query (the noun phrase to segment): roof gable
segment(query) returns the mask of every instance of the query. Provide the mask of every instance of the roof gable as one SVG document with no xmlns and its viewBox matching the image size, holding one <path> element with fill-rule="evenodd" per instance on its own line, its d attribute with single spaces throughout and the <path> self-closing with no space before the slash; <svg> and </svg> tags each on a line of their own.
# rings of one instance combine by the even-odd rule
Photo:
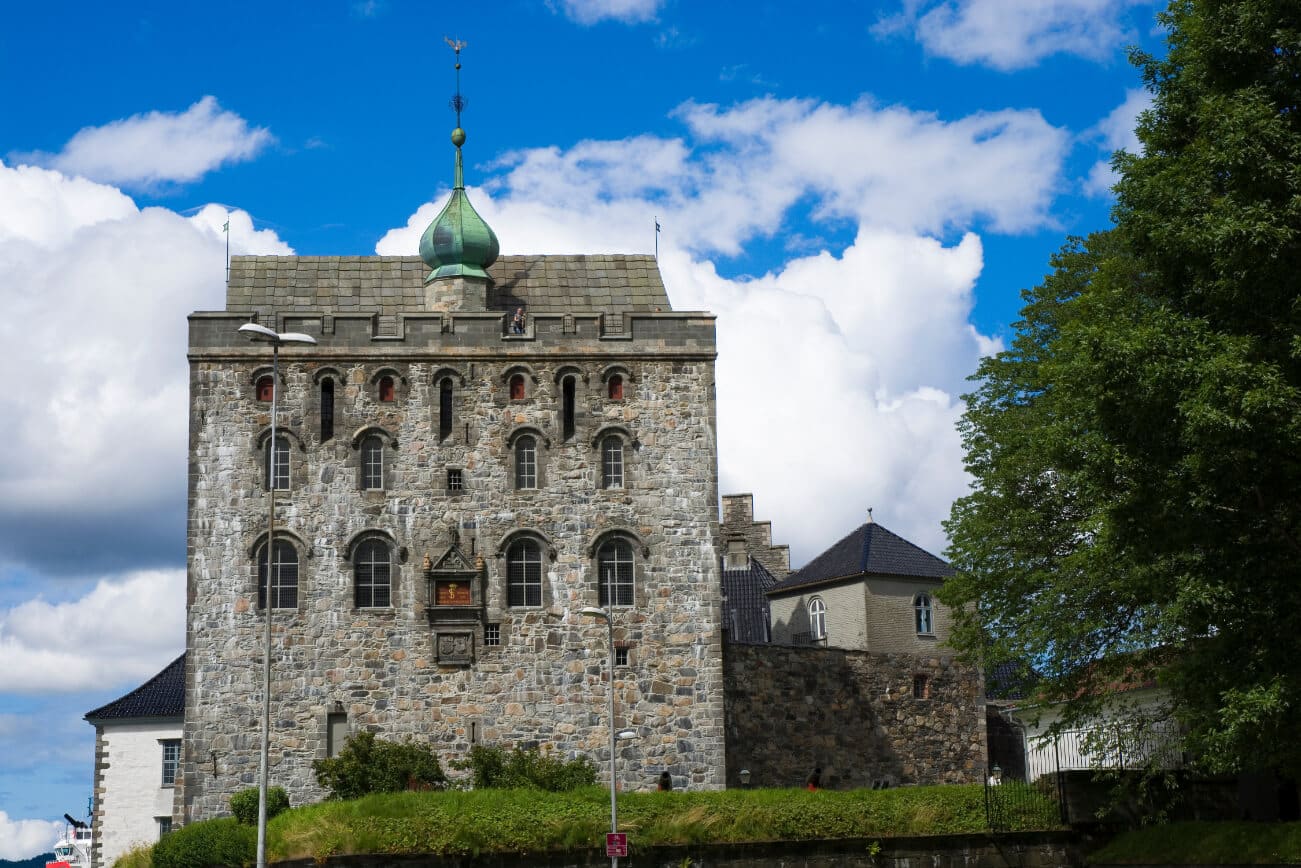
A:
<svg viewBox="0 0 1301 868">
<path fill-rule="evenodd" d="M 792 573 L 770 589 L 769 594 L 845 579 L 872 576 L 911 577 L 943 580 L 955 572 L 949 564 L 875 522 L 867 522 L 849 533 L 798 571 Z"/>
<path fill-rule="evenodd" d="M 139 687 L 119 698 L 86 714 L 85 719 L 89 722 L 135 718 L 182 717 L 184 713 L 185 663 L 186 655 L 182 654 L 159 673 Z"/>
</svg>

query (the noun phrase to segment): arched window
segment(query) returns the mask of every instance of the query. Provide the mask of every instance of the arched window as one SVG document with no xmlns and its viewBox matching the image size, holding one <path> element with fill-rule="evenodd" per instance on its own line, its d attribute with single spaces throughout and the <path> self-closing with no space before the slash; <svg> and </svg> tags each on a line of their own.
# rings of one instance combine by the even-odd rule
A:
<svg viewBox="0 0 1301 868">
<path fill-rule="evenodd" d="M 383 541 L 376 539 L 368 539 L 358 545 L 353 556 L 355 583 L 355 605 L 359 608 L 391 607 L 391 563 L 389 546 Z"/>
<path fill-rule="evenodd" d="M 815 641 L 823 640 L 827 638 L 826 623 L 826 604 L 820 597 L 813 597 L 809 604 L 810 630 L 810 638 Z"/>
<path fill-rule="evenodd" d="M 298 608 L 298 552 L 291 543 L 283 539 L 276 539 L 270 573 L 271 604 L 273 608 Z M 267 546 L 264 542 L 258 552 L 258 607 L 265 610 L 267 602 L 267 587 L 268 569 Z"/>
<path fill-rule="evenodd" d="M 287 490 L 290 486 L 290 446 L 288 437 L 277 435 L 275 439 L 275 449 L 271 448 L 269 438 L 264 459 L 265 484 L 268 489 L 273 487 L 277 490 Z"/>
<path fill-rule="evenodd" d="M 384 446 L 382 438 L 378 435 L 371 434 L 363 439 L 360 449 L 360 468 L 361 488 L 367 490 L 382 489 L 384 485 Z"/>
<path fill-rule="evenodd" d="M 622 375 L 614 374 L 609 377 L 607 385 L 608 387 L 608 397 L 612 400 L 623 400 L 624 396 L 624 383 Z"/>
<path fill-rule="evenodd" d="M 334 429 L 334 406 L 335 388 L 333 379 L 327 377 L 320 383 L 320 438 L 322 443 L 333 437 Z"/>
<path fill-rule="evenodd" d="M 629 606 L 634 604 L 634 564 L 632 547 L 626 540 L 615 538 L 606 541 L 600 548 L 597 554 L 599 590 L 599 605 L 604 606 L 612 605 Z"/>
<path fill-rule="evenodd" d="M 521 373 L 517 373 L 512 375 L 509 381 L 509 391 L 511 400 L 524 400 L 526 396 L 525 376 Z"/>
<path fill-rule="evenodd" d="M 576 400 L 575 395 L 576 381 L 574 376 L 566 376 L 562 382 L 562 438 L 567 441 L 574 436 L 575 426 Z"/>
<path fill-rule="evenodd" d="M 914 598 L 913 603 L 915 618 L 915 630 L 918 635 L 932 635 L 934 631 L 932 605 L 931 597 L 926 593 L 919 593 Z"/>
<path fill-rule="evenodd" d="M 541 551 L 537 542 L 530 539 L 520 539 L 511 544 L 507 552 L 507 602 L 510 607 L 529 606 L 542 606 L 542 570 Z"/>
<path fill-rule="evenodd" d="M 378 384 L 378 400 L 381 402 L 393 402 L 395 399 L 395 386 L 393 377 L 386 375 L 379 379 Z"/>
<path fill-rule="evenodd" d="M 520 489 L 532 489 L 537 488 L 537 452 L 536 439 L 530 435 L 522 435 L 516 439 L 514 448 L 515 464 L 515 488 Z"/>
<path fill-rule="evenodd" d="M 274 389 L 272 375 L 264 375 L 256 380 L 256 397 L 259 402 L 272 402 L 274 395 Z"/>
<path fill-rule="evenodd" d="M 439 434 L 440 440 L 445 440 L 451 436 L 453 428 L 453 385 L 450 377 L 446 377 L 441 380 L 439 387 Z"/>
<path fill-rule="evenodd" d="M 602 488 L 615 489 L 622 488 L 624 483 L 624 452 L 622 439 L 616 435 L 608 435 L 602 441 L 601 449 L 602 463 Z"/>
</svg>

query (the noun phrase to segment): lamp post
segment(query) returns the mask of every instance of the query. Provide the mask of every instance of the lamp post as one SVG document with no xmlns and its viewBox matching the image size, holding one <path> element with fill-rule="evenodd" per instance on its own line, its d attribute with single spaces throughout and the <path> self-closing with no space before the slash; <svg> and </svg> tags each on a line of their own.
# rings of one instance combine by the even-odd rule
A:
<svg viewBox="0 0 1301 868">
<path fill-rule="evenodd" d="M 617 811 L 616 788 L 617 783 L 616 766 L 616 745 L 617 737 L 616 730 L 614 687 L 615 679 L 615 657 L 612 612 L 596 607 L 586 607 L 580 610 L 581 615 L 601 619 L 606 622 L 608 630 L 608 658 L 609 680 L 608 705 L 610 744 L 610 802 L 611 834 L 617 833 Z M 618 856 L 611 856 L 611 868 L 618 868 Z"/>
<path fill-rule="evenodd" d="M 270 436 L 268 446 L 267 478 L 269 498 L 266 584 L 264 594 L 265 611 L 263 673 L 263 705 L 261 727 L 258 822 L 257 829 L 257 868 L 266 868 L 267 795 L 269 760 L 271 657 L 271 616 L 273 605 L 271 576 L 275 562 L 274 536 L 275 530 L 276 456 L 277 447 L 276 436 L 278 397 L 278 355 L 280 347 L 285 344 L 317 344 L 316 340 L 309 335 L 290 332 L 280 333 L 256 323 L 247 323 L 240 326 L 238 331 L 254 341 L 271 344 L 273 352 Z"/>
</svg>

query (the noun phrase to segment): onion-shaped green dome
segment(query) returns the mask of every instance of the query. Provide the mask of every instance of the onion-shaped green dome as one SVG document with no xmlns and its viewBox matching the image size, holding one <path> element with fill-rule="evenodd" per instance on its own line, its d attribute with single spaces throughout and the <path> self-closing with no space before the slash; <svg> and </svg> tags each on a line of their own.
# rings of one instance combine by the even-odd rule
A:
<svg viewBox="0 0 1301 868">
<path fill-rule="evenodd" d="M 499 242 L 494 232 L 473 208 L 464 190 L 461 150 L 460 146 L 465 140 L 465 132 L 458 126 L 451 136 L 456 148 L 454 187 L 450 199 L 439 214 L 421 236 L 419 250 L 422 259 L 432 270 L 425 282 L 439 278 L 456 276 L 489 279 L 486 269 L 496 261 L 500 251 Z"/>
</svg>

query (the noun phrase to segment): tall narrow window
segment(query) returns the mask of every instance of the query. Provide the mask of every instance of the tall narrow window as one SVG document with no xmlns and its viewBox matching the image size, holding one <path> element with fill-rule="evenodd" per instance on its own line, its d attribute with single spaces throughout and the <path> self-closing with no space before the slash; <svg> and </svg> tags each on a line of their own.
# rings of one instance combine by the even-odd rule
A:
<svg viewBox="0 0 1301 868">
<path fill-rule="evenodd" d="M 256 397 L 259 402 L 271 402 L 273 398 L 273 378 L 269 375 L 264 375 L 257 380 L 256 387 Z"/>
<path fill-rule="evenodd" d="M 273 450 L 269 439 L 266 450 L 264 471 L 266 471 L 265 487 L 280 490 L 287 490 L 290 486 L 290 446 L 288 438 L 277 434 Z"/>
<path fill-rule="evenodd" d="M 532 540 L 524 539 L 513 543 L 507 552 L 508 606 L 541 606 L 541 552 L 538 543 Z"/>
<path fill-rule="evenodd" d="M 382 402 L 393 402 L 395 399 L 395 385 L 392 377 L 387 375 L 380 378 L 378 385 L 378 399 Z"/>
<path fill-rule="evenodd" d="M 341 711 L 327 713 L 326 729 L 326 752 L 328 757 L 336 757 L 342 750 L 348 740 L 348 725 L 346 713 Z"/>
<path fill-rule="evenodd" d="M 515 441 L 515 480 L 517 489 L 532 489 L 537 488 L 537 458 L 536 439 L 529 435 L 522 435 Z"/>
<path fill-rule="evenodd" d="M 333 437 L 334 429 L 334 408 L 335 386 L 332 378 L 325 378 L 320 384 L 320 436 L 321 442 L 327 441 Z"/>
<path fill-rule="evenodd" d="M 623 448 L 623 440 L 616 435 L 609 435 L 602 440 L 601 452 L 602 456 L 602 487 L 609 489 L 622 488 L 624 483 Z"/>
<path fill-rule="evenodd" d="M 634 565 L 632 546 L 624 539 L 612 539 L 605 542 L 598 551 L 599 602 L 601 606 L 616 605 L 627 606 L 634 604 Z"/>
<path fill-rule="evenodd" d="M 509 384 L 510 400 L 523 400 L 526 396 L 524 375 L 517 373 L 510 378 Z"/>
<path fill-rule="evenodd" d="M 163 786 L 174 786 L 179 766 L 181 746 L 181 741 L 177 739 L 167 739 L 161 741 L 162 753 L 162 772 L 161 781 Z"/>
<path fill-rule="evenodd" d="M 358 546 L 354 556 L 355 574 L 355 605 L 359 608 L 387 607 L 391 605 L 391 568 L 389 548 L 383 541 L 371 539 L 363 542 Z"/>
<path fill-rule="evenodd" d="M 814 597 L 809 604 L 810 630 L 810 638 L 815 641 L 823 640 L 827 637 L 826 624 L 826 604 L 820 597 Z"/>
<path fill-rule="evenodd" d="M 613 400 L 622 400 L 624 397 L 624 384 L 623 377 L 618 374 L 613 374 L 608 381 L 608 397 Z"/>
<path fill-rule="evenodd" d="M 384 485 L 384 445 L 381 437 L 377 435 L 369 435 L 362 441 L 360 453 L 361 488 L 368 490 L 382 489 Z"/>
<path fill-rule="evenodd" d="M 575 430 L 575 396 L 576 380 L 572 375 L 562 379 L 562 425 L 563 439 L 568 440 L 574 436 Z"/>
<path fill-rule="evenodd" d="M 453 428 L 453 387 L 451 377 L 441 379 L 439 390 L 439 436 L 441 440 L 445 440 L 451 436 Z"/>
<path fill-rule="evenodd" d="M 270 572 L 271 602 L 273 608 L 296 608 L 298 604 L 298 555 L 293 545 L 283 539 L 277 539 L 274 548 L 274 557 Z M 266 609 L 268 576 L 267 547 L 264 543 L 259 552 L 259 565 L 258 604 L 261 609 Z"/>
<path fill-rule="evenodd" d="M 931 598 L 927 593 L 919 593 L 914 597 L 915 629 L 918 635 L 933 635 L 933 616 Z"/>
<path fill-rule="evenodd" d="M 930 687 L 928 675 L 922 674 L 915 674 L 913 677 L 913 686 L 912 690 L 913 698 L 918 699 L 928 699 Z"/>
</svg>

